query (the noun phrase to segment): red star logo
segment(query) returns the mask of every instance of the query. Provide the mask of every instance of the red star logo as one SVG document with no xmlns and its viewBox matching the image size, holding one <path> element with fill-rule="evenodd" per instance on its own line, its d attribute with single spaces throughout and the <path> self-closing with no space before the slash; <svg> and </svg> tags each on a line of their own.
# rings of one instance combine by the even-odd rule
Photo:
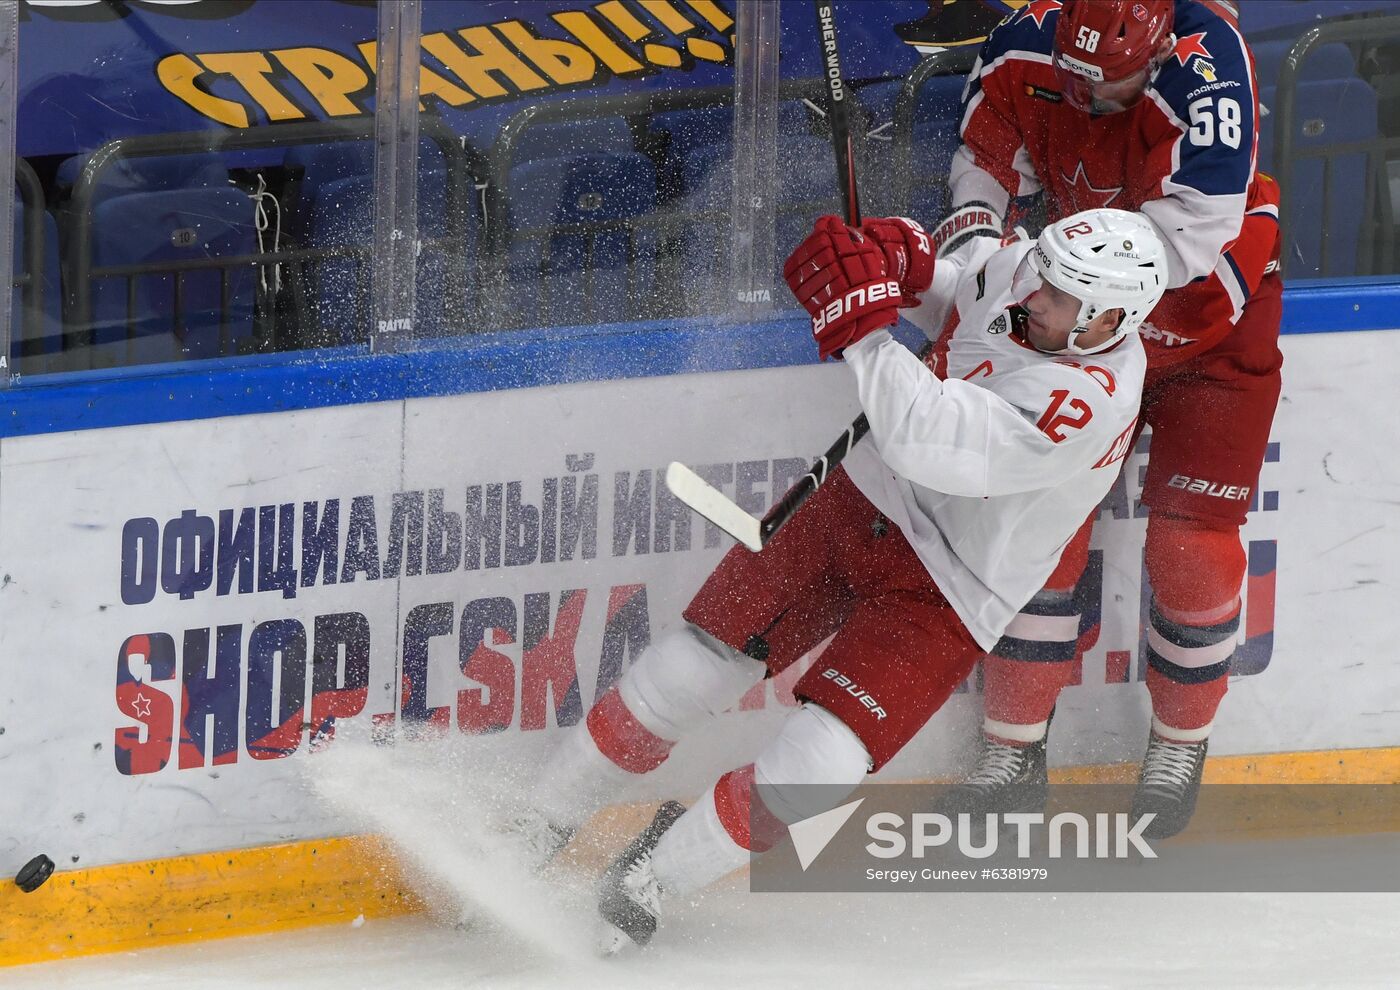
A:
<svg viewBox="0 0 1400 990">
<path fill-rule="evenodd" d="M 1069 212 L 1078 212 L 1086 209 L 1108 207 L 1122 191 L 1122 187 L 1094 187 L 1085 174 L 1083 163 L 1079 161 L 1073 176 L 1066 175 L 1062 169 L 1061 174 L 1069 188 L 1069 195 L 1074 209 Z"/>
<path fill-rule="evenodd" d="M 1036 22 L 1037 28 L 1043 29 L 1045 19 L 1049 13 L 1062 9 L 1062 0 L 1040 0 L 1026 8 L 1028 18 Z"/>
<path fill-rule="evenodd" d="M 1181 66 L 1185 66 L 1190 58 L 1195 54 L 1207 59 L 1211 58 L 1211 54 L 1203 42 L 1205 35 L 1204 31 L 1195 34 L 1179 38 L 1171 55 L 1177 58 Z"/>
<path fill-rule="evenodd" d="M 132 709 L 137 716 L 143 718 L 149 718 L 150 712 L 151 700 L 142 695 L 139 691 L 132 703 Z"/>
</svg>

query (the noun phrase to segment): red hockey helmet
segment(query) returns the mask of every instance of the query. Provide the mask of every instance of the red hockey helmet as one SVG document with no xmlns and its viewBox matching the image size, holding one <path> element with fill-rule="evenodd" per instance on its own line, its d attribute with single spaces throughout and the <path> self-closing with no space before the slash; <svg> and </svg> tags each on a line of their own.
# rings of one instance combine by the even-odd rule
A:
<svg viewBox="0 0 1400 990">
<path fill-rule="evenodd" d="M 1077 107 L 1103 112 L 1125 109 L 1139 98 L 1157 64 L 1163 41 L 1171 35 L 1174 19 L 1173 0 L 1065 0 L 1058 17 L 1054 41 L 1054 66 L 1068 100 Z"/>
</svg>

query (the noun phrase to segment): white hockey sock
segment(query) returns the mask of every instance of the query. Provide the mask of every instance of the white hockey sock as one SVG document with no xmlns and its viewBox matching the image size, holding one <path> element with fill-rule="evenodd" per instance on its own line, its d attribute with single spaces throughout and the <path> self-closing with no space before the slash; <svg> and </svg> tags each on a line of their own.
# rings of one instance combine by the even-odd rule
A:
<svg viewBox="0 0 1400 990">
<path fill-rule="evenodd" d="M 1213 720 L 1198 728 L 1190 729 L 1182 729 L 1170 726 L 1163 722 L 1154 713 L 1151 723 L 1152 732 L 1165 741 L 1186 744 L 1193 744 L 1201 742 L 1208 738 L 1213 727 Z"/>
<path fill-rule="evenodd" d="M 586 726 L 581 724 L 568 733 L 548 760 L 532 791 L 531 805 L 554 825 L 569 828 L 576 828 L 583 824 L 627 783 L 631 775 L 601 753 Z"/>
<path fill-rule="evenodd" d="M 1045 720 L 1031 724 L 1022 724 L 1006 722 L 984 717 L 983 730 L 984 734 L 998 741 L 1003 740 L 1014 745 L 1028 745 L 1044 739 L 1048 732 L 1049 721 Z"/>
<path fill-rule="evenodd" d="M 578 827 L 631 780 L 656 768 L 666 759 L 673 744 L 687 732 L 734 705 L 765 674 L 767 666 L 727 646 L 695 627 L 689 625 L 654 642 L 611 690 L 606 691 L 589 712 L 584 724 L 571 731 L 545 766 L 532 795 L 532 805 L 557 826 Z"/>
<path fill-rule="evenodd" d="M 704 888 L 749 862 L 750 852 L 734 840 L 719 819 L 715 798 L 715 789 L 713 785 L 700 801 L 690 808 L 663 836 L 653 853 L 652 864 L 656 877 L 667 895 L 686 896 Z"/>
<path fill-rule="evenodd" d="M 653 867 L 664 890 L 683 895 L 699 890 L 747 863 L 751 852 L 763 852 L 780 839 L 789 825 L 830 809 L 860 784 L 870 766 L 869 754 L 857 736 L 834 715 L 818 706 L 808 703 L 787 718 L 781 731 L 752 766 L 726 773 L 662 838 L 653 856 Z"/>
</svg>

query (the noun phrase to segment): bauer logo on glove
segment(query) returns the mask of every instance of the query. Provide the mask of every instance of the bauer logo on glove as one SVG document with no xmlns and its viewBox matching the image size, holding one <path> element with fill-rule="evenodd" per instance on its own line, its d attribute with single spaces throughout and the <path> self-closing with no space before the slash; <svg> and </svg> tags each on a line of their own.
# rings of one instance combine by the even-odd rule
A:
<svg viewBox="0 0 1400 990">
<path fill-rule="evenodd" d="M 844 316 L 862 311 L 877 302 L 898 299 L 900 294 L 898 282 L 892 279 L 885 282 L 874 283 L 852 290 L 842 298 L 834 300 L 812 317 L 813 333 L 818 336 L 830 325 L 840 321 Z"/>
<path fill-rule="evenodd" d="M 901 295 L 899 282 L 887 276 L 884 251 L 836 216 L 819 217 L 813 230 L 785 261 L 784 277 L 795 297 L 813 318 L 813 331 L 821 359 L 840 356 L 843 350 L 871 333 L 897 322 Z"/>
</svg>

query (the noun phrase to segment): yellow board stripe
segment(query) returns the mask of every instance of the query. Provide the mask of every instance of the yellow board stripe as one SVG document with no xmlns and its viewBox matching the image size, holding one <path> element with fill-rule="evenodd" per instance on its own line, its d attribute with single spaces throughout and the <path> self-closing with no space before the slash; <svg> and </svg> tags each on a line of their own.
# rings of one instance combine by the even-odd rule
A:
<svg viewBox="0 0 1400 990">
<path fill-rule="evenodd" d="M 34 894 L 24 894 L 10 882 L 0 882 L 0 967 L 228 936 L 262 933 L 422 911 L 424 905 L 407 884 L 388 844 L 375 836 L 326 839 L 60 872 Z M 1207 761 L 1204 780 L 1214 784 L 1300 783 L 1377 784 L 1400 782 L 1400 747 L 1216 757 Z M 1353 822 L 1279 821 L 1253 826 L 1246 819 L 1201 824 L 1215 839 L 1226 833 L 1252 837 L 1375 831 L 1386 823 L 1364 818 Z M 1056 769 L 1050 773 L 1053 783 L 1130 783 L 1136 779 L 1136 763 Z M 647 809 L 637 805 L 612 808 L 592 825 L 598 831 L 627 835 L 640 826 Z"/>
<path fill-rule="evenodd" d="M 84 869 L 57 873 L 39 890 L 26 895 L 10 882 L 0 885 L 0 966 L 187 942 L 216 937 L 267 932 L 397 914 L 420 910 L 423 905 L 403 880 L 388 845 L 375 837 L 335 838 Z"/>
</svg>

